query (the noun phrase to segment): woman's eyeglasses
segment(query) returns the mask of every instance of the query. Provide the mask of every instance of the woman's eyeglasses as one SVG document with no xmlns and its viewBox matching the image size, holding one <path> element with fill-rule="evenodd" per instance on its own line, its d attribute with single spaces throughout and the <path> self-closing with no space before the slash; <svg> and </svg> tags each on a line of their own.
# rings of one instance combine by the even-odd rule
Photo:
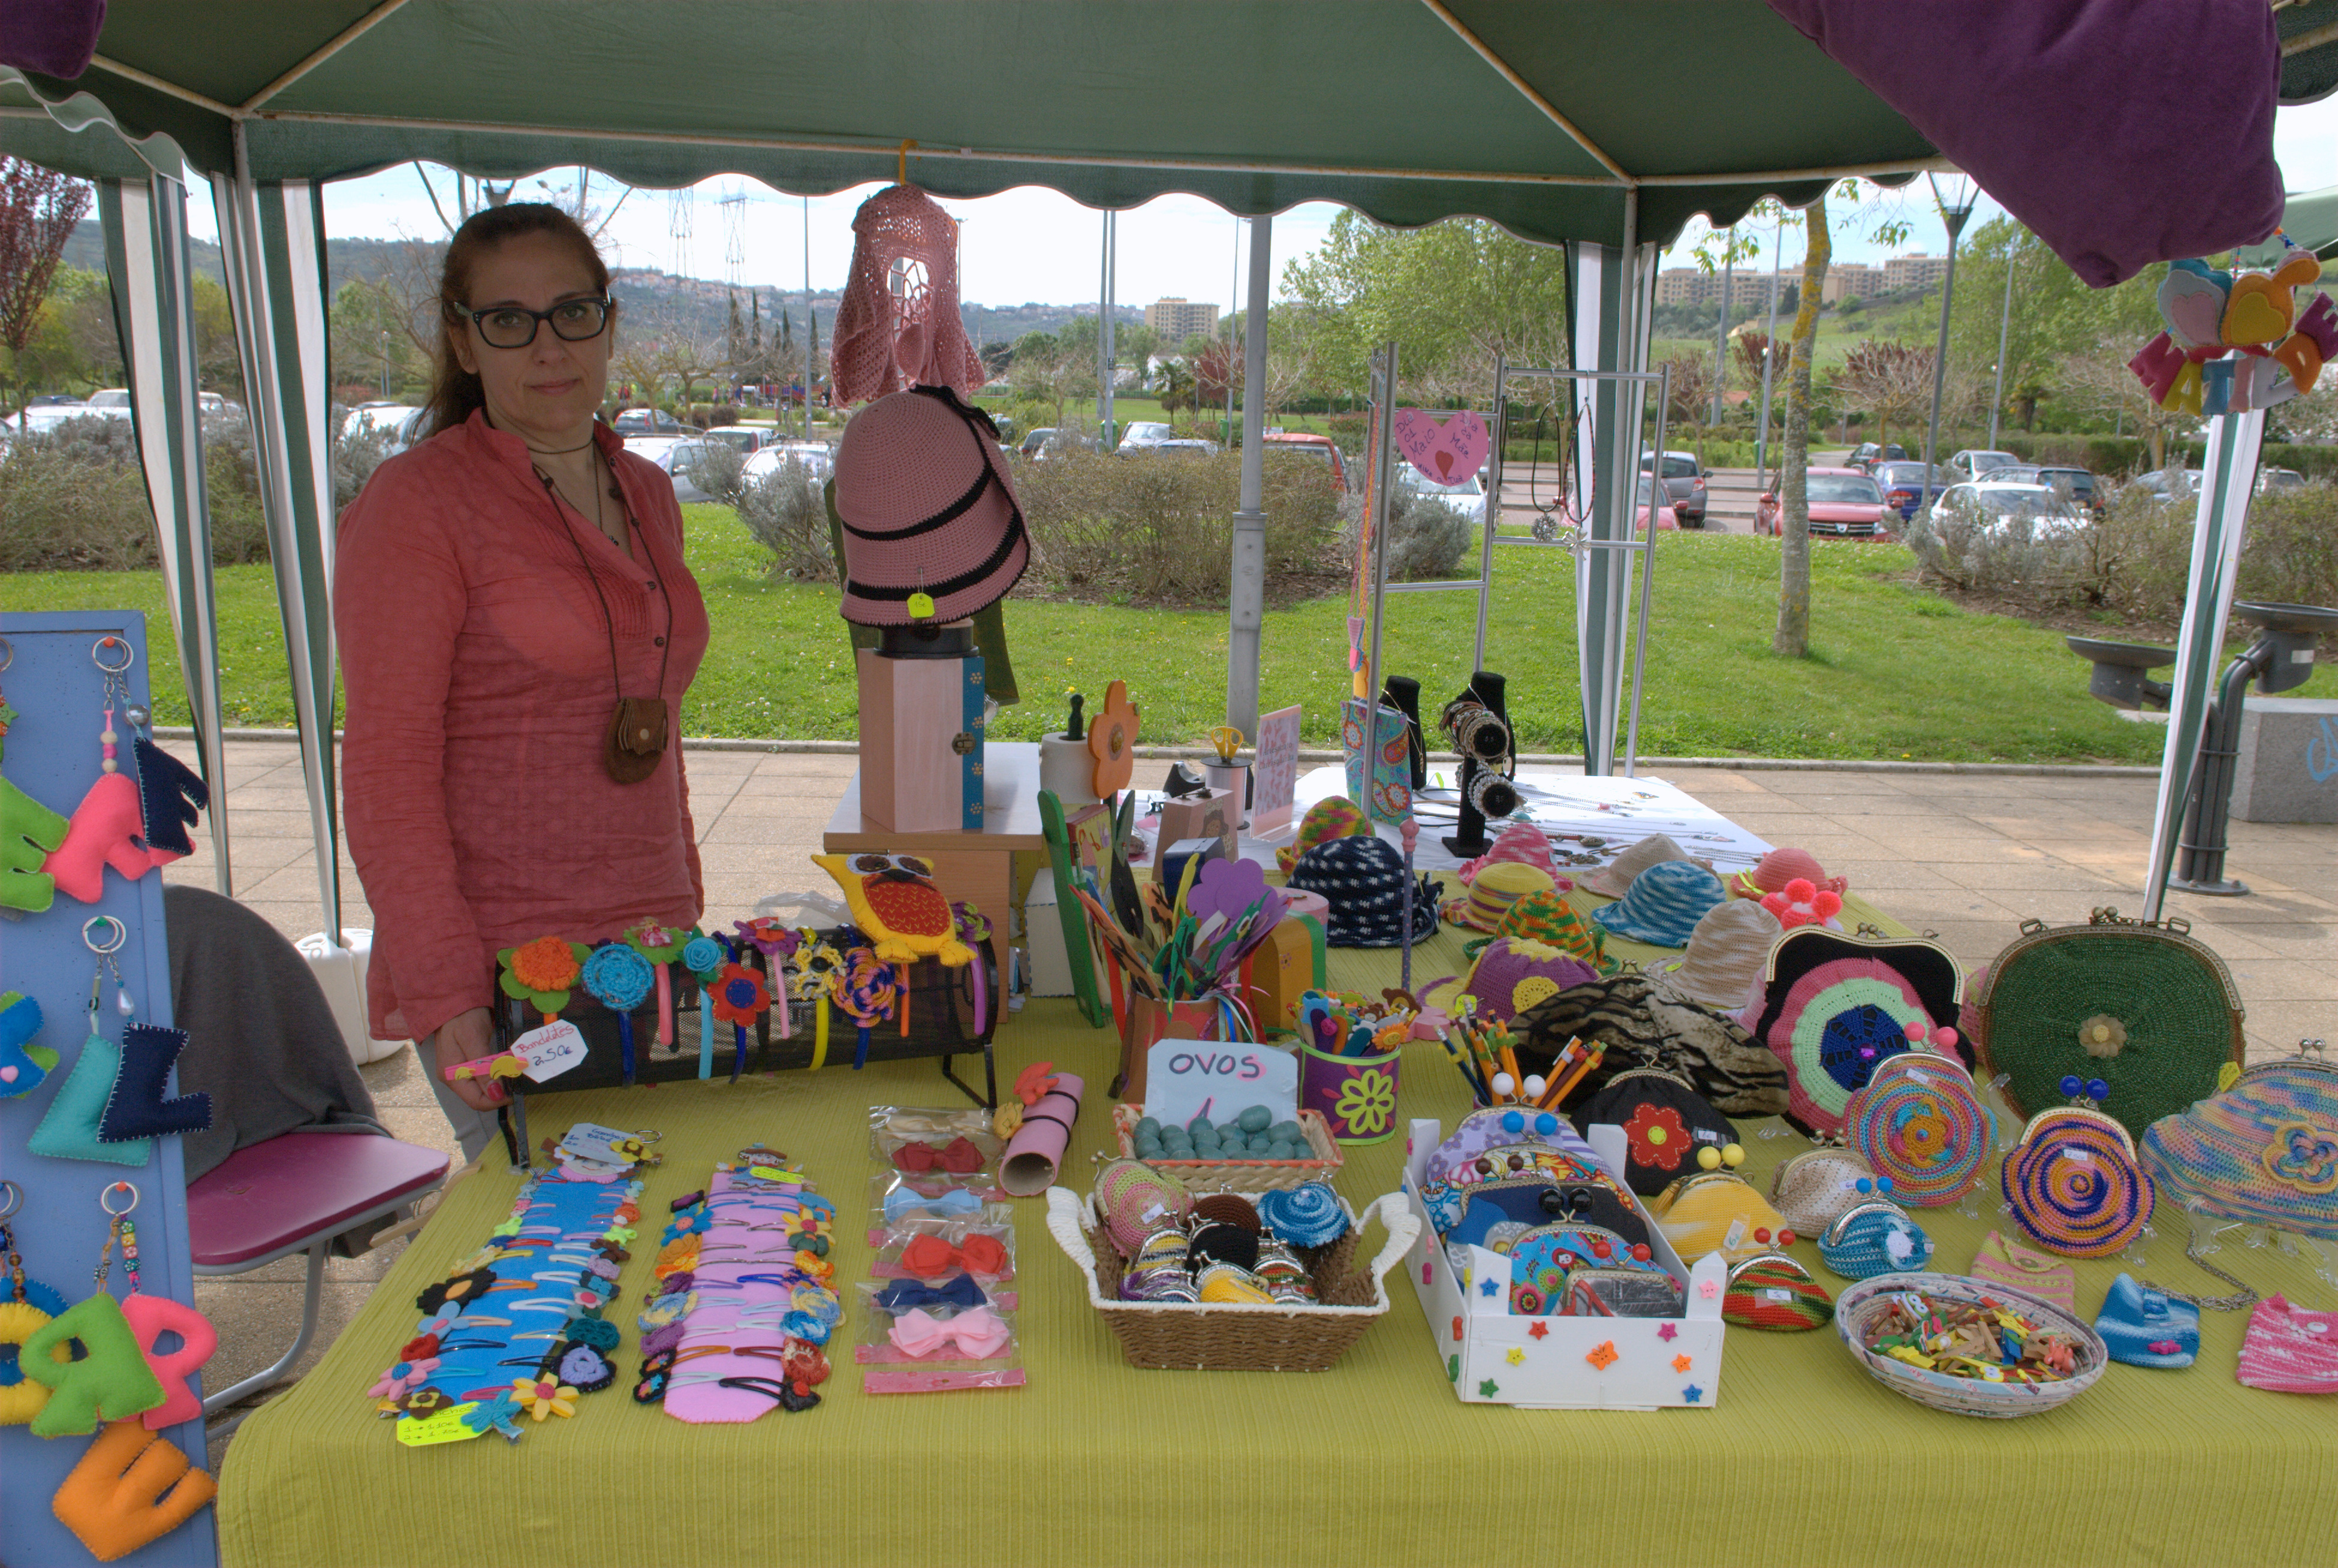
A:
<svg viewBox="0 0 2338 1568">
<path fill-rule="evenodd" d="M 469 317 L 485 342 L 495 348 L 513 349 L 528 348 L 534 342 L 542 323 L 549 322 L 558 338 L 578 343 L 597 338 L 606 328 L 613 304 L 605 296 L 564 300 L 540 312 L 508 305 L 474 310 L 456 307 L 456 314 Z"/>
</svg>

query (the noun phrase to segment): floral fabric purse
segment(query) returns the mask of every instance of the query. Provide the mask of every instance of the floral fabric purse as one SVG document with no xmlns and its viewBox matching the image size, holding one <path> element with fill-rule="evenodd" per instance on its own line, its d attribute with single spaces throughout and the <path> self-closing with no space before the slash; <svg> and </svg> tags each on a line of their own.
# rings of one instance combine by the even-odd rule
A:
<svg viewBox="0 0 2338 1568">
<path fill-rule="evenodd" d="M 1702 1150 L 1712 1148 L 1717 1164 L 1737 1142 L 1736 1129 L 1680 1076 L 1656 1068 L 1634 1068 L 1616 1075 L 1607 1085 L 1570 1112 L 1577 1131 L 1585 1132 L 1594 1124 L 1611 1123 L 1621 1127 L 1626 1139 L 1626 1181 L 1633 1191 L 1647 1197 L 1658 1194 L 1677 1179 L 1703 1169 Z"/>
</svg>

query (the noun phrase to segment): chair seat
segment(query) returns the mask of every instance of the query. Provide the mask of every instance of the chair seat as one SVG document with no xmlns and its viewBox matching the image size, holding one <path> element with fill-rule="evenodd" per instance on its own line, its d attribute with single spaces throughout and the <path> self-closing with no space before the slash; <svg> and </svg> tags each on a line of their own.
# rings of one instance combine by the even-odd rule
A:
<svg viewBox="0 0 2338 1568">
<path fill-rule="evenodd" d="M 450 1162 L 446 1153 L 378 1134 L 293 1132 L 241 1150 L 186 1189 L 192 1263 L 198 1269 L 223 1269 L 308 1244 L 406 1197 L 427 1191 L 442 1179 Z"/>
</svg>

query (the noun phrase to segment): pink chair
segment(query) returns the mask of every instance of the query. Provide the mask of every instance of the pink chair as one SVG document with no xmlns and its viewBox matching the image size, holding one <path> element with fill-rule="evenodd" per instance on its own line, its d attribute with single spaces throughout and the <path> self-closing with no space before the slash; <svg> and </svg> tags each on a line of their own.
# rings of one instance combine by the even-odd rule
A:
<svg viewBox="0 0 2338 1568">
<path fill-rule="evenodd" d="M 276 1364 L 203 1399 L 205 1413 L 273 1385 L 307 1349 L 317 1326 L 326 1257 L 335 1236 L 410 1205 L 443 1182 L 450 1161 L 444 1152 L 372 1134 L 293 1132 L 238 1151 L 186 1189 L 192 1273 L 202 1278 L 246 1273 L 299 1251 L 308 1255 L 302 1323 L 294 1344 Z"/>
</svg>

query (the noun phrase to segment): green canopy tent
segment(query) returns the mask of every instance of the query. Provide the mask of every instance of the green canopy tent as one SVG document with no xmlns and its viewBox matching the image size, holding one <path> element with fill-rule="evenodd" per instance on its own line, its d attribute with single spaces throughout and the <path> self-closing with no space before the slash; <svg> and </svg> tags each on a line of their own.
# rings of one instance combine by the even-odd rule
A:
<svg viewBox="0 0 2338 1568">
<path fill-rule="evenodd" d="M 1495 0 L 1377 0 L 1138 6 L 1084 0 L 774 5 L 743 0 L 655 8 L 614 0 L 112 0 L 92 67 L 73 82 L 0 67 L 0 148 L 85 177 L 166 189 L 185 166 L 214 183 L 302 730 L 327 930 L 339 929 L 331 746 L 330 524 L 319 184 L 419 158 L 498 180 L 581 162 L 636 184 L 669 188 L 733 172 L 792 192 L 824 192 L 892 176 L 904 142 L 912 181 L 946 198 L 1042 182 L 1094 207 L 1127 208 L 1174 190 L 1262 219 L 1301 201 L 1335 201 L 1400 226 L 1476 214 L 1535 241 L 1574 243 L 1597 332 L 1577 331 L 1578 363 L 1609 368 L 1644 366 L 1655 250 L 1696 213 L 1727 224 L 1765 193 L 1805 202 L 1840 175 L 1898 175 L 1933 164 L 1934 151 L 1893 111 L 1756 0 L 1694 0 L 1656 7 L 1608 0 L 1524 5 Z M 1626 567 L 1616 560 L 1580 569 L 1581 687 L 1595 771 L 1614 750 Z M 1256 714 L 1258 553 L 1238 541 L 1228 715 L 1242 723 Z M 1602 474 L 1594 535 L 1628 537 L 1631 486 Z M 1745 93 L 1681 93 L 1690 78 L 1759 84 Z M 1159 90 L 1161 61 L 1193 60 L 1173 93 Z M 173 572 L 206 576 L 201 552 L 182 552 Z M 176 480 L 149 463 L 158 501 Z M 215 726 L 214 700 L 194 691 L 197 712 Z"/>
</svg>

